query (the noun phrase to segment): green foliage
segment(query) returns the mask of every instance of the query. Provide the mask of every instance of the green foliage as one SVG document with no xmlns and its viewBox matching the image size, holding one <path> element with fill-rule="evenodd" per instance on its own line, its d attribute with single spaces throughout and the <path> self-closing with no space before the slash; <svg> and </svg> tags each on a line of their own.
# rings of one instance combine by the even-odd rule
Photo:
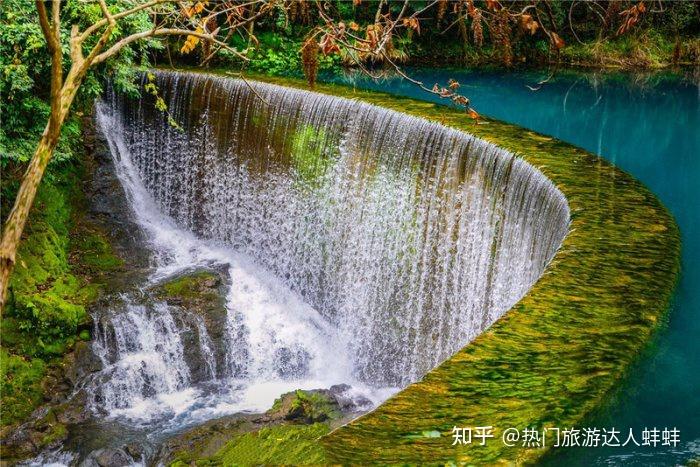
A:
<svg viewBox="0 0 700 467">
<path fill-rule="evenodd" d="M 4 0 L 0 12 L 0 100 L 2 104 L 2 125 L 0 129 L 0 167 L 4 169 L 13 164 L 22 164 L 30 159 L 49 116 L 50 73 L 51 63 L 46 44 L 39 25 L 34 3 L 23 0 Z M 138 92 L 134 79 L 139 65 L 146 64 L 148 50 L 161 48 L 160 42 L 151 40 L 137 42 L 109 60 L 105 64 L 90 71 L 80 89 L 73 108 L 77 114 L 89 111 L 93 101 L 102 91 L 102 84 L 108 78 L 118 90 L 132 94 Z M 61 32 L 65 74 L 70 64 L 68 43 L 71 25 L 76 24 L 84 29 L 102 16 L 97 2 L 85 2 L 78 0 L 67 0 L 61 8 L 62 28 Z M 74 149 L 79 141 L 79 120 L 73 116 L 64 125 L 61 138 L 50 166 L 58 165 L 77 156 Z M 138 14 L 119 22 L 116 34 L 147 30 L 153 26 L 147 14 Z"/>
<path fill-rule="evenodd" d="M 254 71 L 263 72 L 271 75 L 288 76 L 302 76 L 303 72 L 300 53 L 303 43 L 303 30 L 293 32 L 291 38 L 284 33 L 272 31 L 263 31 L 256 36 L 259 42 L 258 46 L 253 50 L 249 56 L 251 60 L 248 67 Z M 341 64 L 339 55 L 319 55 L 319 71 L 332 72 L 339 72 Z M 240 40 L 233 43 L 234 47 L 243 48 L 247 45 Z"/>
</svg>

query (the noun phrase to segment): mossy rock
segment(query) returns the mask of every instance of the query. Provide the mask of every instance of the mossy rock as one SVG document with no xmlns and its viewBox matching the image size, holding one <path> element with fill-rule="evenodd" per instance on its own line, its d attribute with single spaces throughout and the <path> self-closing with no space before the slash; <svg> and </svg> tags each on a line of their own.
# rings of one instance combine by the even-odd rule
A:
<svg viewBox="0 0 700 467">
<path fill-rule="evenodd" d="M 180 276 L 159 285 L 157 289 L 157 295 L 170 303 L 177 304 L 196 304 L 205 301 L 221 301 L 220 287 L 222 283 L 221 277 L 216 273 L 208 271 L 199 271 L 193 273 Z"/>
<path fill-rule="evenodd" d="M 195 330 L 203 324 L 211 341 L 213 354 L 218 368 L 222 368 L 226 365 L 227 319 L 228 314 L 226 309 L 224 280 L 222 271 L 209 270 L 199 270 L 179 275 L 155 286 L 152 295 L 155 299 L 164 301 L 170 306 L 177 319 L 182 321 L 185 325 L 180 337 L 185 348 L 198 348 L 202 345 L 200 333 Z M 197 352 L 185 352 L 185 359 L 192 372 L 193 379 L 198 380 L 206 376 L 206 369 Z"/>
<path fill-rule="evenodd" d="M 276 399 L 272 407 L 266 414 L 273 418 L 281 418 L 285 420 L 290 421 L 308 424 L 327 421 L 340 417 L 341 415 L 339 404 L 329 390 L 315 390 L 309 391 L 297 390 L 295 391 L 283 394 L 280 398 Z"/>
<path fill-rule="evenodd" d="M 59 421 L 54 410 L 49 408 L 44 408 L 37 411 L 33 416 L 33 420 L 10 433 L 2 433 L 0 458 L 4 461 L 12 463 L 34 456 L 39 452 L 45 449 L 54 449 L 63 443 L 68 436 L 68 427 Z"/>
<path fill-rule="evenodd" d="M 195 314 L 202 318 L 211 338 L 215 342 L 221 343 L 225 340 L 223 335 L 225 331 L 227 315 L 225 303 L 225 295 L 223 274 L 215 271 L 205 270 L 187 273 L 171 279 L 156 286 L 154 292 L 155 297 L 171 305 Z"/>
</svg>

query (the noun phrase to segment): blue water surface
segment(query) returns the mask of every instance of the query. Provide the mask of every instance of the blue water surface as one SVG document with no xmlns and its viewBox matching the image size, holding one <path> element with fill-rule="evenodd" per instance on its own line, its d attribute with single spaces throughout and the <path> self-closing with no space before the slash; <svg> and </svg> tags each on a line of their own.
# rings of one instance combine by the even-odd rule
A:
<svg viewBox="0 0 700 467">
<path fill-rule="evenodd" d="M 546 84 L 538 85 L 550 73 L 533 71 L 513 72 L 428 69 L 411 69 L 410 74 L 430 87 L 435 83 L 445 86 L 451 77 L 461 83 L 460 92 L 471 99 L 472 105 L 482 114 L 550 135 L 600 155 L 645 183 L 671 211 L 680 227 L 682 238 L 682 269 L 667 327 L 661 331 L 653 345 L 623 384 L 618 394 L 587 426 L 620 430 L 623 443 L 631 427 L 639 444 L 644 428 L 679 428 L 681 442 L 676 448 L 635 446 L 631 443 L 619 448 L 582 448 L 560 449 L 545 463 L 553 465 L 674 465 L 700 458 L 700 89 L 697 70 L 673 73 L 635 74 L 580 72 L 558 72 Z M 397 76 L 375 82 L 357 75 L 349 75 L 333 81 L 436 102 L 446 102 Z"/>
</svg>

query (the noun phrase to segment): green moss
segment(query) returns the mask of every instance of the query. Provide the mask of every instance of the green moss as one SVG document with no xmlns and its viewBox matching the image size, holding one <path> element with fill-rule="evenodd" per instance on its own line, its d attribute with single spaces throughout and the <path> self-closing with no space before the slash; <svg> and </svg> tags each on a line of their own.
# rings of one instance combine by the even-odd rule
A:
<svg viewBox="0 0 700 467">
<path fill-rule="evenodd" d="M 216 283 L 219 279 L 216 274 L 206 271 L 202 271 L 196 273 L 180 277 L 165 283 L 161 287 L 162 295 L 168 298 L 179 298 L 187 300 L 198 299 L 219 299 L 218 295 L 211 291 L 211 285 Z"/>
<path fill-rule="evenodd" d="M 82 234 L 75 239 L 73 246 L 74 250 L 80 253 L 81 270 L 85 272 L 97 273 L 114 270 L 120 268 L 124 265 L 124 261 L 113 253 L 111 245 L 105 234 L 94 228 L 91 230 L 85 229 Z"/>
<path fill-rule="evenodd" d="M 326 463 L 326 458 L 323 450 L 316 440 L 329 432 L 328 424 L 316 423 L 311 425 L 282 425 L 262 429 L 257 432 L 243 434 L 235 437 L 229 442 L 214 456 L 201 463 L 197 460 L 197 465 L 205 465 L 209 462 L 219 465 L 240 465 L 279 464 L 295 465 L 302 464 L 321 464 Z"/>
<path fill-rule="evenodd" d="M 97 297 L 107 274 L 119 268 L 122 262 L 112 253 L 106 236 L 79 218 L 74 207 L 82 204 L 78 175 L 82 169 L 75 165 L 66 165 L 41 183 L 18 251 L 16 265 L 10 280 L 9 301 L 0 324 L 3 358 L 7 363 L 2 365 L 1 379 L 10 392 L 2 391 L 2 404 L 10 409 L 2 411 L 2 425 L 22 421 L 42 400 L 41 381 L 45 374 L 47 365 L 55 361 L 72 348 L 78 338 L 89 339 L 89 333 L 84 328 L 91 324 L 87 308 Z"/>
<path fill-rule="evenodd" d="M 63 424 L 55 422 L 50 424 L 46 433 L 41 439 L 40 446 L 48 446 L 67 437 L 68 433 L 67 427 Z"/>
<path fill-rule="evenodd" d="M 6 317 L 13 319 L 7 331 L 13 334 L 8 342 L 18 344 L 13 350 L 28 356 L 49 357 L 62 354 L 81 325 L 88 320 L 85 304 L 95 295 L 93 287 L 86 287 L 85 281 L 72 274 L 68 258 L 70 242 L 69 233 L 72 226 L 70 199 L 74 186 L 70 183 L 58 184 L 46 183 L 41 186 L 26 230 L 27 234 L 20 244 L 16 264 L 10 283 L 10 297 Z M 3 335 L 7 329 L 3 322 Z M 6 346 L 8 340 L 2 335 Z M 71 175 L 66 174 L 69 181 Z"/>
<path fill-rule="evenodd" d="M 40 358 L 28 359 L 15 355 L 11 355 L 5 348 L 0 348 L 0 392 L 2 396 L 2 410 L 0 410 L 0 424 L 5 425 L 26 418 L 31 412 L 43 399 L 43 394 L 41 382 L 45 372 L 45 364 Z"/>
<path fill-rule="evenodd" d="M 325 143 L 327 136 L 325 129 L 319 129 L 310 124 L 306 124 L 294 132 L 292 139 L 292 148 L 291 157 L 296 173 L 304 182 L 311 183 L 324 173 L 332 161 L 332 157 L 324 152 L 324 148 L 328 147 Z"/>
</svg>

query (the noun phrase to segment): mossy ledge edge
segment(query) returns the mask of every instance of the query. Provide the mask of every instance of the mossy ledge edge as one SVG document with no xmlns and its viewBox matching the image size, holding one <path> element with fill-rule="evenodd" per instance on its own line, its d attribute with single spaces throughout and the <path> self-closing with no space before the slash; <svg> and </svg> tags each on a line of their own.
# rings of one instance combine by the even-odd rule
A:
<svg viewBox="0 0 700 467">
<path fill-rule="evenodd" d="M 427 374 L 422 380 L 407 387 L 370 412 L 309 443 L 322 446 L 326 463 L 355 464 L 383 463 L 410 464 L 532 463 L 541 458 L 549 448 L 525 448 L 519 443 L 509 448 L 500 440 L 504 429 L 579 427 L 603 403 L 645 349 L 665 319 L 680 268 L 680 235 L 675 221 L 659 200 L 640 182 L 598 156 L 564 142 L 503 122 L 484 117 L 478 124 L 462 110 L 379 92 L 358 90 L 339 85 L 317 84 L 312 91 L 358 100 L 436 122 L 483 138 L 517 154 L 547 176 L 565 195 L 571 211 L 571 228 L 551 263 L 529 292 L 484 333 Z M 454 427 L 493 427 L 494 438 L 466 445 L 453 444 L 452 431 Z M 247 78 L 279 85 L 308 90 L 306 83 L 299 79 L 247 74 Z"/>
</svg>

